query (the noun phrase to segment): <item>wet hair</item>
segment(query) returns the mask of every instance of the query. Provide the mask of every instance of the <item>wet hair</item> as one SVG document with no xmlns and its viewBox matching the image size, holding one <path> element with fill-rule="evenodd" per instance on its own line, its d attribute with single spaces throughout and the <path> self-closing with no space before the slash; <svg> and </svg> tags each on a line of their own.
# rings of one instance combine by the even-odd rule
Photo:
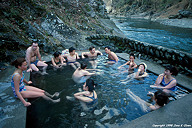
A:
<svg viewBox="0 0 192 128">
<path fill-rule="evenodd" d="M 11 65 L 16 67 L 17 69 L 19 65 L 20 67 L 22 64 L 22 63 L 26 61 L 25 58 L 18 58 L 9 64 L 11 64 Z"/>
<path fill-rule="evenodd" d="M 132 53 L 130 53 L 129 57 L 132 56 L 134 57 L 135 60 L 135 55 Z"/>
<path fill-rule="evenodd" d="M 108 46 L 104 47 L 107 48 L 110 50 L 112 49 Z"/>
<path fill-rule="evenodd" d="M 84 55 L 85 58 L 88 58 L 88 55 Z"/>
<path fill-rule="evenodd" d="M 86 86 L 88 86 L 88 91 L 93 92 L 94 88 L 95 89 L 94 85 L 95 87 L 95 84 L 93 80 L 91 79 L 87 79 L 86 82 Z"/>
<path fill-rule="evenodd" d="M 169 70 L 171 72 L 169 73 L 173 73 L 171 74 L 175 76 L 178 74 L 178 69 L 175 67 L 170 65 L 166 67 L 165 70 Z"/>
<path fill-rule="evenodd" d="M 37 41 L 33 41 L 32 44 L 35 43 L 33 44 L 38 44 L 38 42 Z"/>
<path fill-rule="evenodd" d="M 92 46 L 89 48 L 89 52 L 90 51 L 94 48 L 96 47 Z"/>
<path fill-rule="evenodd" d="M 156 103 L 160 106 L 164 106 L 165 103 L 166 105 L 169 101 L 168 97 L 166 93 L 160 90 L 154 93 L 154 94 L 156 101 Z"/>
<path fill-rule="evenodd" d="M 73 52 L 73 50 L 77 50 L 75 48 L 71 47 L 69 48 L 69 52 Z"/>
<path fill-rule="evenodd" d="M 83 63 L 81 63 L 81 69 L 85 69 L 87 66 L 87 64 Z"/>
<path fill-rule="evenodd" d="M 55 58 L 60 56 L 58 55 L 62 55 L 61 54 L 60 52 L 55 52 L 53 55 Z"/>
</svg>

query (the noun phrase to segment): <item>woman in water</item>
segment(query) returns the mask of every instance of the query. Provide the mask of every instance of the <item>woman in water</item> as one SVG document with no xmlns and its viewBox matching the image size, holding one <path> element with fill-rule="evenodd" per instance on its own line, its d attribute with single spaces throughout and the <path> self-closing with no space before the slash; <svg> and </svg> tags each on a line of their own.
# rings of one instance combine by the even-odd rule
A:
<svg viewBox="0 0 192 128">
<path fill-rule="evenodd" d="M 147 68 L 147 65 L 144 63 L 140 63 L 138 66 L 138 70 L 135 75 L 135 77 L 136 79 L 143 78 L 148 76 L 148 73 L 146 72 Z"/>
<path fill-rule="evenodd" d="M 91 107 L 95 106 L 97 102 L 98 101 L 96 92 L 94 91 L 95 85 L 93 80 L 92 79 L 88 79 L 88 81 L 87 79 L 84 85 L 83 84 L 83 89 L 84 91 L 76 93 L 74 95 L 75 98 L 85 103 L 88 108 Z"/>
<path fill-rule="evenodd" d="M 26 107 L 31 105 L 31 103 L 24 100 L 26 99 L 23 98 L 34 98 L 41 97 L 45 99 L 53 102 L 54 103 L 61 101 L 59 100 L 61 99 L 54 100 L 50 98 L 53 98 L 55 96 L 59 96 L 59 93 L 56 92 L 54 95 L 51 95 L 43 90 L 40 89 L 35 87 L 29 86 L 25 86 L 24 83 L 28 84 L 32 84 L 32 82 L 31 81 L 27 81 L 24 77 L 24 73 L 23 73 L 27 68 L 27 63 L 25 59 L 23 58 L 19 58 L 17 59 L 10 64 L 14 66 L 17 68 L 14 72 L 12 76 L 11 82 L 11 86 L 13 90 L 14 95 L 15 97 L 20 99 L 21 101 Z"/>
<path fill-rule="evenodd" d="M 66 66 L 66 63 L 64 63 L 65 59 L 62 57 L 60 52 L 56 52 L 52 55 L 55 56 L 50 60 L 52 61 L 52 65 L 56 68 L 61 68 L 62 66 Z"/>
<path fill-rule="evenodd" d="M 128 75 L 126 79 L 120 81 L 127 81 L 125 82 L 120 82 L 124 84 L 125 84 L 134 78 L 137 79 L 139 79 L 144 78 L 148 76 L 148 73 L 146 72 L 147 68 L 147 65 L 144 63 L 140 63 L 138 66 L 138 71 L 136 73 L 130 74 Z"/>
<path fill-rule="evenodd" d="M 143 100 L 139 97 L 134 94 L 134 93 L 129 90 L 131 89 L 127 89 L 126 91 L 129 96 L 142 107 L 143 111 L 147 111 L 147 107 L 145 106 L 148 106 L 151 110 L 155 110 L 160 108 L 164 106 L 165 106 L 165 103 L 166 105 L 169 101 L 168 97 L 165 92 L 161 91 L 159 91 L 155 92 L 153 98 L 152 98 L 155 102 L 155 104 L 153 105 Z"/>
<path fill-rule="evenodd" d="M 124 64 L 118 67 L 118 69 L 119 69 L 124 66 L 127 65 L 129 65 L 128 71 L 133 71 L 136 67 L 137 69 L 137 65 L 134 61 L 135 57 L 133 53 L 131 53 L 129 57 L 129 61 L 128 61 Z"/>
<path fill-rule="evenodd" d="M 176 76 L 178 74 L 178 70 L 174 67 L 170 65 L 171 66 L 167 66 L 165 69 L 164 73 L 159 75 L 157 79 L 156 80 L 155 84 L 150 86 L 152 88 L 161 89 L 165 92 L 169 94 L 173 91 L 176 91 L 177 90 L 176 86 L 177 82 L 176 80 L 172 75 Z"/>
</svg>

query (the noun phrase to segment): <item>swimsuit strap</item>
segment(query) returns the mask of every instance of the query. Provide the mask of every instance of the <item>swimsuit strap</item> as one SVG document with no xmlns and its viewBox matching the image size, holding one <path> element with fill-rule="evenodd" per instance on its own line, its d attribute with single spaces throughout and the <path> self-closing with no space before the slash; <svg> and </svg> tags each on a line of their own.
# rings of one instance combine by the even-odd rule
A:
<svg viewBox="0 0 192 128">
<path fill-rule="evenodd" d="M 94 97 L 94 93 L 93 91 L 93 96 L 91 97 L 89 96 L 85 96 L 87 97 L 92 99 L 92 100 L 96 99 Z"/>
<path fill-rule="evenodd" d="M 162 82 L 163 80 L 165 84 L 167 85 L 172 81 L 176 79 L 174 78 L 171 80 L 166 84 L 164 78 L 164 76 Z"/>
<path fill-rule="evenodd" d="M 18 73 L 14 73 L 12 77 L 13 80 L 13 78 L 16 74 L 20 74 Z"/>
</svg>

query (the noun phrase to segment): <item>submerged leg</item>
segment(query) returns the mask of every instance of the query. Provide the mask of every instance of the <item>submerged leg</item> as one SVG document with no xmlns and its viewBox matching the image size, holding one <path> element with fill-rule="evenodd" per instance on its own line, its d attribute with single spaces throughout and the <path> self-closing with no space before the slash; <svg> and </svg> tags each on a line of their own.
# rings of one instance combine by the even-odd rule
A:
<svg viewBox="0 0 192 128">
<path fill-rule="evenodd" d="M 60 98 L 56 100 L 54 100 L 49 97 L 45 95 L 43 95 L 42 98 L 46 99 L 44 100 L 52 101 L 54 103 L 60 102 Z"/>
<path fill-rule="evenodd" d="M 61 94 L 58 92 L 56 92 L 52 95 L 47 92 L 44 92 L 46 96 L 53 98 L 53 97 L 57 97 Z"/>
<path fill-rule="evenodd" d="M 54 100 L 47 96 L 46 96 L 44 92 L 28 91 L 23 91 L 21 92 L 20 92 L 23 97 L 26 98 L 36 98 L 41 97 L 45 99 L 45 100 L 52 101 L 54 103 L 60 102 L 60 99 Z"/>
<path fill-rule="evenodd" d="M 43 72 L 40 74 L 45 75 L 49 73 L 46 72 L 47 66 L 44 66 L 43 68 Z"/>
<path fill-rule="evenodd" d="M 74 69 L 78 68 L 72 63 L 68 64 L 71 65 Z"/>
</svg>

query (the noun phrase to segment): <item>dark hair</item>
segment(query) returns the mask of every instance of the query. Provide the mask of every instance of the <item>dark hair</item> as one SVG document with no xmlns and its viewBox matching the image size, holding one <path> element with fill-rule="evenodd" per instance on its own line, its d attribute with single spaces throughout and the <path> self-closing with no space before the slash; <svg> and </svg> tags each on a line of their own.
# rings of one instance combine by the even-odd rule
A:
<svg viewBox="0 0 192 128">
<path fill-rule="evenodd" d="M 87 79 L 86 82 L 86 86 L 88 86 L 88 91 L 93 92 L 93 91 L 95 87 L 94 88 L 95 85 L 93 80 L 91 79 Z"/>
<path fill-rule="evenodd" d="M 138 67 L 141 65 L 143 65 L 144 67 L 144 69 L 146 69 L 145 65 L 143 64 L 139 64 Z"/>
<path fill-rule="evenodd" d="M 23 62 L 27 61 L 24 59 L 26 58 L 17 58 L 16 60 L 10 63 L 11 65 L 16 67 L 17 68 L 19 67 L 17 66 L 21 66 Z"/>
<path fill-rule="evenodd" d="M 73 52 L 73 50 L 77 50 L 75 48 L 71 47 L 69 48 L 69 52 Z"/>
<path fill-rule="evenodd" d="M 53 55 L 55 58 L 60 56 L 58 55 L 62 55 L 61 54 L 60 52 L 55 52 Z"/>
<path fill-rule="evenodd" d="M 112 49 L 108 46 L 104 47 L 107 48 L 110 50 Z"/>
<path fill-rule="evenodd" d="M 155 95 L 156 103 L 160 106 L 164 106 L 165 103 L 166 105 L 169 101 L 168 97 L 165 92 L 164 92 L 160 90 L 156 92 L 155 91 L 154 97 Z"/>
<path fill-rule="evenodd" d="M 81 69 L 85 69 L 87 66 L 87 64 L 83 63 L 81 63 Z"/>
<path fill-rule="evenodd" d="M 134 57 L 135 60 L 135 55 L 132 53 L 130 53 L 129 57 L 132 56 Z"/>
<path fill-rule="evenodd" d="M 88 58 L 88 55 L 85 54 L 84 57 L 87 58 Z"/>
<path fill-rule="evenodd" d="M 89 48 L 89 52 L 90 51 L 94 48 L 96 47 L 92 46 Z"/>
<path fill-rule="evenodd" d="M 171 72 L 169 73 L 173 73 L 171 74 L 175 76 L 178 74 L 178 69 L 175 67 L 170 65 L 166 67 L 165 70 L 169 70 Z"/>
</svg>

